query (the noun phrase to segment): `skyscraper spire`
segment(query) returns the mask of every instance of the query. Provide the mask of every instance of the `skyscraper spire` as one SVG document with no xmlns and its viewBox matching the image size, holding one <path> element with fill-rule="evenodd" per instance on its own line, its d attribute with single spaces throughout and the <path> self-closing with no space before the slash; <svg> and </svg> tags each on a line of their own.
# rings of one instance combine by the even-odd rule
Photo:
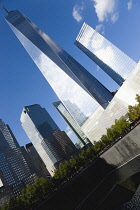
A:
<svg viewBox="0 0 140 210">
<path fill-rule="evenodd" d="M 8 14 L 11 13 L 1 4 L 0 3 L 0 7 Z"/>
</svg>

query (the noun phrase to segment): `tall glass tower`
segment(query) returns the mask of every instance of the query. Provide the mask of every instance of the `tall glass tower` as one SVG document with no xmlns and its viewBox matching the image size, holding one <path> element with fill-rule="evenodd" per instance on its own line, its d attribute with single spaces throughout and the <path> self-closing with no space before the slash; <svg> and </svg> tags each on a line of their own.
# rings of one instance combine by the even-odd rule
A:
<svg viewBox="0 0 140 210">
<path fill-rule="evenodd" d="M 84 133 L 81 128 L 71 115 L 64 105 L 63 105 L 61 101 L 56 101 L 58 102 L 53 102 L 54 107 L 55 107 L 60 114 L 66 122 L 74 132 L 77 136 L 78 138 L 81 142 L 83 146 L 85 146 L 89 144 L 92 145 L 88 138 L 87 137 Z"/>
<path fill-rule="evenodd" d="M 60 162 L 64 161 L 65 158 L 66 160 L 68 156 L 73 153 L 77 151 L 74 145 L 67 135 L 64 136 L 64 132 L 60 131 L 58 127 L 46 110 L 43 108 L 38 104 L 34 104 L 34 105 L 25 106 L 23 109 L 20 120 L 21 120 L 22 126 L 26 133 L 29 138 L 33 144 L 36 150 L 45 164 L 50 174 L 53 175 L 54 171 L 54 169 L 58 167 Z M 68 146 L 67 155 L 65 148 L 67 148 Z"/>
<path fill-rule="evenodd" d="M 1 150 L 4 151 L 7 149 L 13 149 L 19 147 L 20 147 L 14 135 L 9 126 L 10 125 L 5 124 L 2 120 L 1 118 L 0 121 L 0 152 Z"/>
<path fill-rule="evenodd" d="M 12 189 L 12 196 L 15 195 L 21 191 L 25 186 L 25 184 L 32 184 L 34 180 L 34 175 L 32 174 L 28 164 L 16 139 L 9 126 L 2 121 L 2 119 L 0 119 L 0 173 L 0 180 L 2 180 L 4 187 L 0 192 L 0 200 L 2 195 L 3 197 L 3 193 L 8 193 L 8 189 Z"/>
<path fill-rule="evenodd" d="M 65 100 L 65 106 L 63 104 L 63 108 L 64 107 L 69 107 L 69 110 L 66 110 L 72 115 L 70 116 L 74 116 L 75 120 L 79 125 L 79 126 L 83 126 L 82 125 L 87 119 L 88 118 L 84 115 L 83 111 L 82 113 L 81 111 L 76 104 L 71 102 L 72 101 L 67 100 L 66 102 Z M 61 104 L 63 103 L 61 102 L 60 102 Z"/>
<path fill-rule="evenodd" d="M 9 25 L 29 54 L 57 95 L 60 100 L 65 104 L 65 101 L 70 101 L 76 104 L 82 112 L 88 112 L 84 115 L 91 113 L 100 105 L 105 109 L 108 103 L 113 97 L 109 90 L 105 87 L 93 76 L 82 66 L 72 57 L 48 36 L 26 17 L 20 12 L 17 10 L 8 13 L 6 19 Z M 66 105 L 68 109 L 70 108 Z"/>
<path fill-rule="evenodd" d="M 119 49 L 104 37 L 88 25 L 84 23 L 76 39 L 75 44 L 90 58 L 102 69 L 119 85 L 121 86 L 124 81 L 130 74 L 136 66 L 136 62 L 134 61 Z"/>
</svg>

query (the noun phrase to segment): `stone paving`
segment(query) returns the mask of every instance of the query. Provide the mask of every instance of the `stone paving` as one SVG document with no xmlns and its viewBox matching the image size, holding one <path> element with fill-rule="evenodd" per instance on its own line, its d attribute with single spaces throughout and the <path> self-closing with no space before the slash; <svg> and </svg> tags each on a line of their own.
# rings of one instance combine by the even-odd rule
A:
<svg viewBox="0 0 140 210">
<path fill-rule="evenodd" d="M 140 210 L 140 184 L 132 199 L 128 202 L 124 204 L 119 208 L 116 210 Z"/>
</svg>

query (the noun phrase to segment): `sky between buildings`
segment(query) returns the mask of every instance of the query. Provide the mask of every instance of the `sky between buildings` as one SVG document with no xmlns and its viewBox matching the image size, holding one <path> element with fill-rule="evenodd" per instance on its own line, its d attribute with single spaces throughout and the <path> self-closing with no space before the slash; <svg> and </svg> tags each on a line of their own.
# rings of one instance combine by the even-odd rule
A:
<svg viewBox="0 0 140 210">
<path fill-rule="evenodd" d="M 12 0 L 0 0 L 0 3 L 4 5 L 9 11 L 18 9 L 56 42 L 80 63 L 90 72 L 111 91 L 115 91 L 118 87 L 116 83 L 114 82 L 100 69 L 81 51 L 74 45 L 75 40 L 80 30 L 83 23 L 85 22 L 92 27 L 97 30 L 120 49 L 137 62 L 140 60 L 140 26 L 139 22 L 140 18 L 140 1 L 136 0 L 56 0 L 30 0 L 26 1 Z M 20 145 L 24 145 L 30 141 L 21 127 L 20 118 L 21 113 L 24 106 L 32 104 L 39 104 L 47 110 L 61 130 L 65 130 L 75 143 L 76 139 L 64 121 L 54 108 L 52 102 L 59 100 L 43 76 L 27 53 L 10 28 L 4 19 L 6 13 L 0 8 L 0 118 L 11 127 L 12 130 Z"/>
</svg>

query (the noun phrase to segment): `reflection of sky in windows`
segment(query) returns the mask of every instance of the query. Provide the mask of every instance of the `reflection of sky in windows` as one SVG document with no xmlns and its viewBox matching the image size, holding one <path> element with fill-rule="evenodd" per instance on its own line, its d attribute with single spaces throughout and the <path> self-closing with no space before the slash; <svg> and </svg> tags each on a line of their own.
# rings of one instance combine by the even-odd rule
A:
<svg viewBox="0 0 140 210">
<path fill-rule="evenodd" d="M 116 72 L 121 75 L 124 79 L 126 79 L 132 71 L 136 65 L 136 63 L 129 57 L 125 54 L 109 41 L 102 36 L 102 35 L 97 32 L 92 28 L 85 23 L 84 23 L 78 36 L 76 40 L 79 42 L 91 52 L 95 55 L 106 64 L 110 67 Z"/>
<path fill-rule="evenodd" d="M 69 101 L 77 106 L 84 114 L 84 115 L 88 116 L 92 113 L 93 113 L 95 109 L 99 106 L 97 102 L 85 91 L 85 87 L 81 84 L 76 84 L 80 82 L 78 80 L 75 76 L 74 80 L 69 76 L 57 65 L 55 63 L 33 44 L 20 32 L 8 22 L 8 23 L 16 35 L 27 51 L 42 73 L 57 95 L 61 101 L 65 104 L 65 101 Z M 66 104 L 67 109 L 68 108 L 69 111 L 69 109 Z M 81 86 L 83 87 L 81 89 L 80 85 Z"/>
<path fill-rule="evenodd" d="M 50 142 L 51 140 L 49 137 L 53 130 L 54 129 L 58 129 L 58 128 L 53 121 L 52 123 L 51 117 L 47 114 L 45 109 L 37 106 L 26 106 L 23 110 L 21 116 L 20 121 L 21 119 L 22 126 L 24 129 L 29 138 L 45 164 L 50 173 L 53 168 L 53 165 L 61 159 L 61 157 L 57 155 L 57 153 L 55 149 L 54 150 L 52 145 L 56 144 L 54 143 L 56 142 Z M 49 125 L 45 124 L 45 127 L 44 124 L 44 120 L 46 120 L 47 119 L 51 124 L 49 129 Z M 45 131 L 47 128 L 49 132 L 46 133 Z M 27 111 L 24 110 L 29 110 L 29 112 Z M 44 133 L 41 132 L 44 130 Z M 51 129 L 52 126 L 52 131 Z"/>
</svg>

